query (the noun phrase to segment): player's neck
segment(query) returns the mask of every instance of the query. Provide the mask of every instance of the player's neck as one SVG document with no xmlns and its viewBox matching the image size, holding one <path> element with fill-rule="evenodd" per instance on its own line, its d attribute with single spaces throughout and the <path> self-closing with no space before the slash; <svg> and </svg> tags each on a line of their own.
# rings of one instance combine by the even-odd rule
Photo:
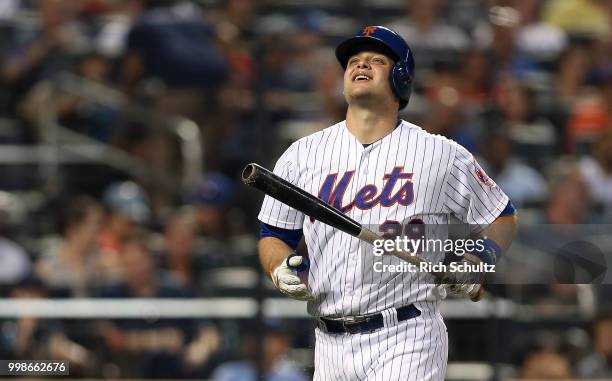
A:
<svg viewBox="0 0 612 381">
<path fill-rule="evenodd" d="M 392 132 L 397 125 L 398 114 L 397 109 L 387 110 L 374 110 L 357 107 L 349 107 L 347 111 L 346 120 L 346 124 L 348 129 L 356 138 L 361 144 L 370 144 L 384 137 Z"/>
</svg>

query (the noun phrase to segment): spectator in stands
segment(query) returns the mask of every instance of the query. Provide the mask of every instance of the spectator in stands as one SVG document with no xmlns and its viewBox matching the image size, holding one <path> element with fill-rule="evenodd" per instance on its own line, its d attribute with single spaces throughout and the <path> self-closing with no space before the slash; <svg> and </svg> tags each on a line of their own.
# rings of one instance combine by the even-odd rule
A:
<svg viewBox="0 0 612 381">
<path fill-rule="evenodd" d="M 485 51 L 474 49 L 466 54 L 461 65 L 460 78 L 460 85 L 461 96 L 466 105 L 472 108 L 471 112 L 481 112 L 487 106 L 491 99 L 491 64 Z"/>
<path fill-rule="evenodd" d="M 93 3 L 82 5 L 82 12 L 91 17 L 99 24 L 94 33 L 95 35 L 93 43 L 99 53 L 113 60 L 119 59 L 125 52 L 128 33 L 134 21 L 142 12 L 143 5 L 142 0 L 125 0 L 120 2 L 112 0 L 106 1 L 102 4 L 95 0 Z"/>
<path fill-rule="evenodd" d="M 53 296 L 85 297 L 90 294 L 91 288 L 99 276 L 98 262 L 100 258 L 96 240 L 100 232 L 103 215 L 103 209 L 95 200 L 87 196 L 80 196 L 70 200 L 68 204 L 60 214 L 59 229 L 60 237 L 37 263 L 37 273 L 50 291 Z"/>
<path fill-rule="evenodd" d="M 304 92 L 315 91 L 316 79 L 321 69 L 319 65 L 319 53 L 324 50 L 323 54 L 330 54 L 329 48 L 324 48 L 323 24 L 327 16 L 313 11 L 311 12 L 306 12 L 295 22 L 297 26 L 296 30 L 288 36 L 288 41 L 292 48 L 292 52 L 290 64 L 285 73 L 290 84 L 290 89 Z"/>
<path fill-rule="evenodd" d="M 268 118 L 274 123 L 292 117 L 292 112 L 295 106 L 290 96 L 291 92 L 305 90 L 303 82 L 292 76 L 292 67 L 297 53 L 293 41 L 298 31 L 297 27 L 288 16 L 275 14 L 262 19 L 259 28 L 263 33 L 261 40 L 261 47 L 265 53 L 262 58 L 260 79 L 267 89 L 265 96 L 266 107 L 269 114 Z"/>
<path fill-rule="evenodd" d="M 584 47 L 580 45 L 571 45 L 559 56 L 554 77 L 554 90 L 557 96 L 563 104 L 570 105 L 579 97 L 584 90 L 583 86 L 587 77 L 587 73 L 589 66 L 588 50 Z"/>
<path fill-rule="evenodd" d="M 459 90 L 461 81 L 455 73 L 444 71 L 435 73 L 430 80 L 426 93 L 429 100 L 422 125 L 424 129 L 431 133 L 440 134 L 455 140 L 461 144 L 472 153 L 477 152 L 478 146 L 478 132 L 475 128 L 476 126 L 468 122 L 467 118 L 467 111 L 463 106 L 463 100 L 460 96 Z"/>
<path fill-rule="evenodd" d="M 112 183 L 105 191 L 103 197 L 103 202 L 106 209 L 106 213 L 103 224 L 103 228 L 98 237 L 98 244 L 101 250 L 101 261 L 102 271 L 105 277 L 114 278 L 121 275 L 121 267 L 120 256 L 123 241 L 137 233 L 149 219 L 151 213 L 148 198 L 143 189 L 138 185 L 131 181 Z"/>
<path fill-rule="evenodd" d="M 569 117 L 578 102 L 580 102 L 585 94 L 585 83 L 590 65 L 589 50 L 580 44 L 572 44 L 567 47 L 559 56 L 556 63 L 552 65 L 551 80 L 548 96 L 543 98 L 548 104 L 548 111 L 552 122 L 554 123 L 557 134 L 560 138 L 561 144 L 559 152 L 571 152 L 573 147 L 568 146 L 570 136 L 567 136 L 566 129 Z"/>
<path fill-rule="evenodd" d="M 221 334 L 216 326 L 212 324 L 204 322 L 200 322 L 193 339 L 185 348 L 183 355 L 183 376 L 190 378 L 198 378 L 209 379 L 211 373 L 221 362 L 224 355 L 220 350 L 221 346 Z"/>
<path fill-rule="evenodd" d="M 261 349 L 263 380 L 266 381 L 306 381 L 307 378 L 303 370 L 298 367 L 294 362 L 287 360 L 287 354 L 290 347 L 290 337 L 286 331 L 278 327 L 269 327 L 265 331 Z M 256 338 L 253 331 L 243 335 L 241 342 L 242 360 L 232 361 L 222 364 L 211 374 L 211 381 L 257 381 L 257 370 L 255 365 L 255 361 L 257 357 L 257 349 Z"/>
<path fill-rule="evenodd" d="M 580 176 L 586 185 L 591 199 L 594 203 L 602 209 L 602 222 L 607 223 L 612 222 L 612 128 L 597 140 L 592 147 L 592 156 L 585 156 L 579 161 L 578 169 Z"/>
<path fill-rule="evenodd" d="M 222 46 L 226 46 L 219 38 L 215 25 L 207 19 L 199 7 L 193 2 L 182 0 L 141 0 L 142 12 L 135 20 L 127 36 L 126 52 L 121 69 L 121 80 L 123 88 L 141 102 L 148 102 L 154 111 L 172 115 L 177 114 L 194 120 L 201 125 L 206 137 L 202 142 L 215 153 L 219 143 L 218 128 L 209 131 L 206 125 L 220 107 L 216 107 L 219 87 L 226 82 L 230 69 L 228 58 Z M 140 143 L 141 155 L 152 167 L 161 172 L 177 173 L 178 169 L 175 160 L 175 146 L 163 129 L 147 129 Z M 205 154 L 209 156 L 209 150 L 205 148 Z M 210 155 L 211 163 L 215 155 Z M 213 123 L 214 128 L 220 126 Z"/>
<path fill-rule="evenodd" d="M 517 154 L 523 157 L 527 163 L 539 168 L 551 160 L 556 150 L 557 138 L 554 127 L 548 119 L 537 113 L 537 98 L 534 90 L 529 88 L 526 84 L 509 77 L 501 83 L 502 87 L 498 100 L 509 136 L 513 143 Z"/>
<path fill-rule="evenodd" d="M 225 175 L 217 172 L 205 172 L 194 192 L 189 196 L 189 200 L 195 211 L 196 232 L 198 237 L 198 254 L 206 259 L 202 261 L 209 269 L 222 265 L 242 265 L 244 257 L 252 255 L 249 245 L 257 244 L 252 241 L 252 235 L 245 233 L 242 213 L 232 207 L 236 200 L 235 195 L 236 191 L 234 181 Z"/>
<path fill-rule="evenodd" d="M 612 84 L 612 63 L 608 68 L 602 68 L 594 67 L 589 76 L 591 77 L 589 81 L 592 86 L 590 90 L 585 92 L 572 106 L 566 128 L 566 132 L 569 139 L 570 147 L 571 152 L 581 155 L 588 152 L 590 145 L 601 137 L 604 133 L 612 128 Z M 612 62 L 612 56 L 609 61 Z"/>
<path fill-rule="evenodd" d="M 519 49 L 518 40 L 521 28 L 521 15 L 517 9 L 511 6 L 511 2 L 507 2 L 501 1 L 499 5 L 488 8 L 488 17 L 485 22 L 478 23 L 473 32 L 476 48 L 488 51 L 491 62 L 492 77 L 497 81 L 505 79 L 508 76 L 514 76 L 523 79 L 527 79 L 533 73 L 543 69 L 534 58 Z"/>
<path fill-rule="evenodd" d="M 548 2 L 545 12 L 544 17 L 547 22 L 563 29 L 570 35 L 578 35 L 602 38 L 609 38 L 612 31 L 612 22 L 610 14 L 605 7 L 605 1 L 599 0 L 553 0 Z"/>
<path fill-rule="evenodd" d="M 582 240 L 584 232 L 579 229 L 578 225 L 590 222 L 589 196 L 587 187 L 572 163 L 561 162 L 550 172 L 555 172 L 550 187 L 550 194 L 542 208 L 536 208 L 533 220 L 538 223 L 544 224 L 542 229 L 526 229 L 522 250 L 517 255 L 523 263 L 533 262 L 534 267 L 542 265 L 542 260 L 554 265 L 554 279 L 547 283 L 541 281 L 541 274 L 536 274 L 530 278 L 523 278 L 528 272 L 513 274 L 512 277 L 518 279 L 515 287 L 521 295 L 521 302 L 534 305 L 540 316 L 555 316 L 558 312 L 560 306 L 572 305 L 577 306 L 580 301 L 579 289 L 575 283 L 576 279 L 575 271 L 571 261 L 566 261 L 566 252 L 559 248 L 559 244 Z M 535 255 L 529 255 L 533 250 Z M 551 257 L 545 260 L 546 255 Z"/>
<path fill-rule="evenodd" d="M 560 53 L 564 50 L 567 44 L 567 37 L 564 31 L 558 27 L 542 20 L 541 17 L 545 1 L 539 0 L 515 0 L 513 4 L 517 10 L 520 17 L 520 26 L 517 31 L 516 39 L 517 51 L 528 56 L 539 62 L 547 63 L 557 58 Z"/>
<path fill-rule="evenodd" d="M 226 213 L 234 195 L 234 183 L 230 178 L 220 173 L 214 172 L 205 172 L 197 187 L 194 195 L 192 195 L 192 201 L 195 206 L 196 227 L 199 234 L 219 239 L 225 239 L 231 234 L 230 230 L 230 225 L 226 219 Z"/>
<path fill-rule="evenodd" d="M 23 248 L 15 242 L 5 237 L 4 234 L 0 233 L 0 286 L 5 287 L 16 284 L 30 272 L 32 265 L 31 260 Z"/>
<path fill-rule="evenodd" d="M 113 136 L 113 130 L 116 126 L 120 111 L 118 104 L 118 98 L 113 99 L 109 97 L 105 100 L 104 95 L 86 97 L 63 94 L 61 101 L 62 107 L 58 106 L 58 113 L 59 123 L 78 132 L 80 132 L 105 143 L 110 143 Z M 112 94 L 114 90 L 113 84 L 109 81 L 109 77 L 112 64 L 110 58 L 94 48 L 90 51 L 83 53 L 77 57 L 77 74 L 85 80 L 84 85 L 94 93 L 96 86 L 108 90 L 108 94 Z"/>
<path fill-rule="evenodd" d="M 563 173 L 559 174 L 552 184 L 549 198 L 545 210 L 545 221 L 550 224 L 565 224 L 572 225 L 588 222 L 590 203 L 588 189 L 584 181 L 576 171 L 566 170 Z"/>
<path fill-rule="evenodd" d="M 75 41 L 79 46 L 66 52 L 69 66 L 64 68 L 61 73 L 53 73 L 53 77 L 59 74 L 60 90 L 52 92 L 49 81 L 40 81 L 28 93 L 21 105 L 21 112 L 30 120 L 36 123 L 41 109 L 49 108 L 49 96 L 53 97 L 54 109 L 60 125 L 64 126 L 106 142 L 109 142 L 110 128 L 114 125 L 113 120 L 118 113 L 116 99 L 109 100 L 108 93 L 102 94 L 81 83 L 75 83 L 76 77 L 72 76 L 66 78 L 66 74 L 73 73 L 94 83 L 105 86 L 112 86 L 110 79 L 112 64 L 113 52 L 107 41 L 101 42 L 97 35 L 99 26 L 107 23 L 105 17 L 113 6 L 109 0 L 85 0 L 73 3 L 70 10 L 70 17 L 75 20 L 70 23 L 80 26 L 79 30 L 73 32 Z M 62 4 L 62 8 L 67 8 L 67 4 Z M 110 17 L 114 22 L 118 17 Z"/>
<path fill-rule="evenodd" d="M 22 222 L 17 209 L 20 209 L 20 200 L 11 193 L 0 191 L 0 296 L 4 295 L 3 289 L 9 287 L 18 283 L 30 274 L 32 267 L 31 259 L 23 247 L 16 242 L 11 238 L 13 227 L 16 223 L 21 224 Z"/>
<path fill-rule="evenodd" d="M 474 42 L 477 47 L 488 52 L 493 65 L 492 69 L 497 73 L 508 69 L 507 64 L 514 59 L 516 52 L 516 47 L 515 34 L 520 22 L 520 16 L 515 8 L 507 6 L 488 6 L 486 19 L 476 24 L 473 31 Z"/>
<path fill-rule="evenodd" d="M 582 378 L 589 379 L 612 379 L 612 314 L 609 312 L 604 312 L 594 320 L 592 327 L 593 352 L 577 364 L 577 375 Z"/>
<path fill-rule="evenodd" d="M 256 15 L 257 3 L 249 0 L 227 0 L 223 2 L 223 15 L 219 18 L 224 20 L 238 30 L 242 38 L 249 39 L 252 35 L 255 29 L 256 29 L 253 24 L 257 18 Z"/>
<path fill-rule="evenodd" d="M 603 79 L 604 82 L 609 82 L 611 68 L 610 68 L 612 60 L 612 34 L 607 38 L 594 39 L 589 47 L 594 69 L 600 72 L 592 74 L 596 74 L 591 78 L 594 84 Z M 612 19 L 612 3 L 608 2 L 607 10 Z"/>
<path fill-rule="evenodd" d="M 529 354 L 523 362 L 520 373 L 521 379 L 526 380 L 554 380 L 571 379 L 572 377 L 571 366 L 569 360 L 564 356 L 562 354 L 547 350 L 540 351 Z"/>
<path fill-rule="evenodd" d="M 459 53 L 467 51 L 471 46 L 471 41 L 465 32 L 443 20 L 443 12 L 446 0 L 405 0 L 406 14 L 404 18 L 391 23 L 391 28 L 395 29 L 408 42 L 415 53 L 417 66 L 430 69 L 436 61 L 447 62 L 457 58 Z"/>
<path fill-rule="evenodd" d="M 87 335 L 91 332 L 87 322 L 68 322 L 34 317 L 23 315 L 14 320 L 7 320 L 0 324 L 0 354 L 3 359 L 50 359 L 68 361 L 70 365 L 70 374 L 77 377 L 91 376 L 96 364 L 94 353 L 90 350 L 92 343 L 87 341 Z M 10 295 L 11 300 L 22 301 L 47 297 L 48 295 L 44 286 L 40 279 L 32 273 L 19 282 L 12 290 Z"/>
<path fill-rule="evenodd" d="M 165 247 L 163 260 L 166 262 L 167 269 L 179 280 L 186 285 L 196 285 L 199 277 L 200 264 L 196 262 L 195 252 L 196 224 L 194 214 L 189 210 L 182 210 L 171 216 L 166 224 L 164 231 L 164 239 Z"/>
<path fill-rule="evenodd" d="M 481 143 L 482 146 L 481 151 L 483 159 L 480 163 L 488 174 L 508 195 L 515 206 L 519 208 L 528 203 L 534 203 L 543 202 L 547 194 L 547 183 L 543 176 L 533 168 L 523 163 L 512 151 L 512 143 L 506 130 L 502 128 L 488 131 Z"/>
<path fill-rule="evenodd" d="M 13 358 L 17 359 L 24 358 L 32 359 L 41 358 L 46 358 L 46 344 L 50 332 L 50 328 L 45 320 L 27 316 L 22 316 L 13 321 L 5 321 L 0 326 L 0 352 L 5 359 Z M 44 298 L 46 295 L 42 282 L 34 276 L 27 276 L 20 280 L 11 291 L 10 298 L 14 300 L 24 300 L 38 298 Z M 7 324 L 13 324 L 12 330 Z"/>
<path fill-rule="evenodd" d="M 132 319 L 102 322 L 98 329 L 114 361 L 118 361 L 125 372 L 120 375 L 123 377 L 176 377 L 182 370 L 182 354 L 186 344 L 193 333 L 193 322 L 174 319 L 158 319 L 145 316 L 144 319 Z M 183 298 L 193 296 L 192 291 L 172 277 L 158 271 L 142 235 L 137 234 L 124 239 L 120 255 L 123 272 L 123 280 L 100 288 L 97 296 L 108 298 Z"/>
<path fill-rule="evenodd" d="M 227 58 L 229 67 L 229 74 L 227 80 L 222 84 L 216 97 L 212 100 L 214 112 L 201 115 L 197 121 L 202 129 L 205 158 L 208 168 L 212 170 L 225 170 L 234 171 L 252 159 L 255 148 L 246 142 L 253 141 L 256 132 L 252 124 L 252 117 L 255 110 L 256 96 L 254 92 L 255 81 L 260 73 L 256 76 L 257 64 L 251 52 L 253 42 L 245 37 L 237 28 L 222 17 L 214 19 L 219 36 L 219 45 Z M 221 129 L 217 127 L 221 125 L 225 127 Z"/>
<path fill-rule="evenodd" d="M 193 4 L 186 1 L 178 1 L 142 0 L 143 12 L 136 20 L 127 37 L 127 53 L 123 68 L 123 79 L 128 88 L 134 85 L 141 79 L 153 77 L 161 80 L 170 87 L 200 87 L 207 88 L 220 83 L 226 78 L 228 65 L 216 46 L 216 37 L 214 28 L 206 22 L 198 8 Z"/>
<path fill-rule="evenodd" d="M 171 274 L 161 272 L 156 267 L 151 254 L 146 244 L 144 233 L 136 233 L 125 238 L 122 243 L 120 255 L 123 272 L 122 280 L 101 288 L 104 297 L 135 297 L 139 298 L 156 297 L 188 297 L 192 296 L 191 290 L 179 281 Z"/>
<path fill-rule="evenodd" d="M 344 118 L 346 105 L 346 101 L 338 90 L 341 85 L 338 80 L 342 78 L 339 67 L 333 59 L 335 58 L 332 54 L 320 52 L 317 65 L 318 69 L 316 80 L 316 93 L 320 98 L 319 115 L 316 116 L 316 120 L 320 126 L 328 126 Z"/>
<path fill-rule="evenodd" d="M 15 29 L 12 41 L 13 46 L 9 48 L 9 52 L 2 60 L 1 76 L 11 87 L 13 111 L 24 95 L 35 85 L 40 81 L 51 78 L 58 71 L 71 69 L 71 61 L 70 56 L 87 45 L 86 35 L 74 18 L 78 3 L 58 0 L 41 0 L 38 4 L 38 14 L 40 18 L 40 26 L 32 29 L 20 28 Z"/>
</svg>

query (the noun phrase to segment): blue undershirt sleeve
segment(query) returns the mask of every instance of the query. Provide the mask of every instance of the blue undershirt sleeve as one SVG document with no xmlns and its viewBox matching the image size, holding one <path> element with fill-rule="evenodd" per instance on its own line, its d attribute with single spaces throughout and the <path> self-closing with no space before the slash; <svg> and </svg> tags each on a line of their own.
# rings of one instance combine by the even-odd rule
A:
<svg viewBox="0 0 612 381">
<path fill-rule="evenodd" d="M 508 202 L 504 210 L 501 212 L 500 217 L 508 216 L 512 215 L 516 213 L 516 210 L 510 200 L 508 200 Z"/>
<path fill-rule="evenodd" d="M 295 251 L 300 241 L 303 236 L 303 230 L 301 229 L 293 230 L 280 228 L 264 223 L 260 223 L 260 239 L 267 237 L 273 237 L 281 240 Z"/>
</svg>

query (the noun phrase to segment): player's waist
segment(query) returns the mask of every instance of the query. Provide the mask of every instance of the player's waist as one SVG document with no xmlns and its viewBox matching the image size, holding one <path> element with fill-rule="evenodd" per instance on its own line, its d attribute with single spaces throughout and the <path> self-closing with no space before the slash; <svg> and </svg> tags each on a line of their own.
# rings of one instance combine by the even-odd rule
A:
<svg viewBox="0 0 612 381">
<path fill-rule="evenodd" d="M 386 310 L 382 312 L 369 314 L 339 317 L 321 317 L 317 318 L 317 324 L 320 329 L 328 333 L 370 333 L 386 326 L 393 326 L 403 321 L 415 318 L 421 315 L 421 310 L 411 303 L 403 306 Z"/>
</svg>

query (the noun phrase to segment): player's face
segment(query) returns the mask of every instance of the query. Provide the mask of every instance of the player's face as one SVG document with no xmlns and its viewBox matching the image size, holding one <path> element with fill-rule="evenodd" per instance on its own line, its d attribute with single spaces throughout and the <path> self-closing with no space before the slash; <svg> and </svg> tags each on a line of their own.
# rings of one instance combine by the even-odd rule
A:
<svg viewBox="0 0 612 381">
<path fill-rule="evenodd" d="M 391 58 L 381 53 L 373 51 L 362 51 L 350 57 L 344 75 L 344 93 L 348 103 L 368 101 L 380 101 L 385 98 L 394 99 L 395 97 L 391 89 L 389 79 L 391 70 L 394 63 Z"/>
</svg>

